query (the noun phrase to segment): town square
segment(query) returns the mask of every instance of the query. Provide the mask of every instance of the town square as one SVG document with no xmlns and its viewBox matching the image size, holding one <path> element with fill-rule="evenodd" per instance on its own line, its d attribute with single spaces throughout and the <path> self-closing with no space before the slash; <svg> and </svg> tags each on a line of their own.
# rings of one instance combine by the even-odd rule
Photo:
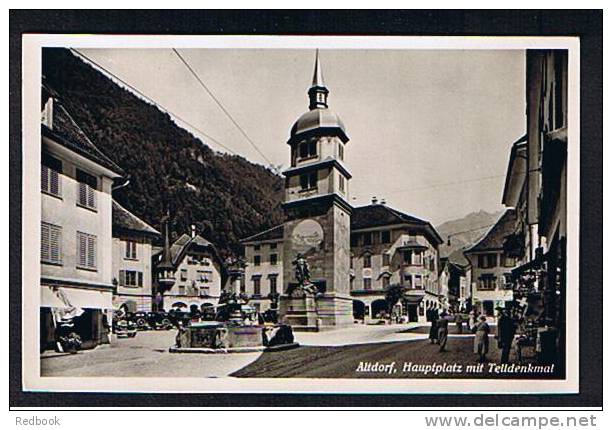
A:
<svg viewBox="0 0 612 430">
<path fill-rule="evenodd" d="M 40 109 L 41 166 L 40 279 L 40 376 L 45 377 L 341 378 L 462 378 L 563 379 L 566 371 L 567 108 L 568 62 L 567 50 L 528 50 L 477 52 L 408 52 L 320 49 L 261 52 L 243 50 L 171 49 L 148 50 L 43 48 Z M 214 137 L 186 117 L 190 113 L 215 109 Z M 279 134 L 273 154 L 257 142 Z M 291 100 L 291 121 L 283 122 L 289 110 L 277 105 Z M 473 67 L 482 78 L 470 81 L 466 73 Z M 237 134 L 245 146 L 227 147 Z M 153 71 L 127 56 L 151 62 Z M 226 79 L 220 71 L 222 64 L 231 64 Z M 271 110 L 283 118 L 267 120 Z M 251 138 L 255 127 L 263 138 Z M 264 82 L 254 91 L 253 79 Z"/>
</svg>

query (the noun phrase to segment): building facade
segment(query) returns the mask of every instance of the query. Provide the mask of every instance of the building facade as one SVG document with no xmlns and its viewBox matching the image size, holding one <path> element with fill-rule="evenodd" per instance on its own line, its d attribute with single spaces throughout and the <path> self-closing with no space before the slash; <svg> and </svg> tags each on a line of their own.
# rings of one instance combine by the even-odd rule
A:
<svg viewBox="0 0 612 430">
<path fill-rule="evenodd" d="M 112 212 L 113 216 L 113 227 L 112 231 L 113 251 L 112 255 L 113 267 L 113 283 L 116 287 L 113 297 L 113 305 L 115 309 L 120 309 L 131 312 L 141 311 L 146 312 L 152 311 L 152 287 L 153 283 L 152 256 L 153 242 L 161 237 L 160 233 L 113 200 Z"/>
<path fill-rule="evenodd" d="M 283 237 L 284 227 L 281 225 L 245 239 L 241 242 L 244 244 L 246 265 L 245 270 L 244 283 L 240 285 L 238 293 L 245 294 L 249 297 L 249 301 L 259 312 L 264 312 L 270 309 L 278 309 L 278 297 L 283 291 L 284 279 L 283 274 L 284 256 Z"/>
<path fill-rule="evenodd" d="M 193 231 L 191 235 L 183 234 L 170 245 L 169 252 L 175 281 L 170 289 L 161 293 L 161 289 L 154 285 L 154 308 L 168 310 L 174 307 L 189 307 L 194 304 L 200 309 L 207 306 L 214 306 L 218 304 L 221 293 L 221 289 L 227 279 L 226 269 L 214 245 L 204 238 Z M 154 265 L 158 266 L 163 256 L 163 251 L 157 248 L 154 257 Z"/>
<path fill-rule="evenodd" d="M 536 328 L 536 341 L 539 351 L 539 360 L 548 363 L 556 362 L 562 367 L 564 363 L 562 351 L 565 347 L 566 277 L 567 203 L 568 87 L 568 54 L 566 50 L 528 50 L 526 54 L 526 96 L 527 132 L 525 137 L 512 145 L 502 202 L 509 207 L 516 208 L 518 219 L 514 230 L 505 243 L 506 254 L 516 257 L 521 264 L 513 272 L 513 285 L 525 323 Z"/>
<path fill-rule="evenodd" d="M 472 268 L 470 262 L 465 256 L 462 248 L 454 251 L 447 257 L 441 259 L 439 281 L 441 285 L 442 294 L 448 298 L 448 306 L 455 311 L 471 311 L 472 281 Z"/>
<path fill-rule="evenodd" d="M 388 313 L 385 291 L 392 283 L 402 285 L 406 291 L 406 297 L 397 304 L 394 312 L 405 316 L 408 321 L 425 321 L 425 309 L 432 308 L 442 309 L 447 302 L 447 295 L 438 279 L 439 258 L 438 247 L 443 241 L 430 223 L 408 215 L 382 204 L 373 204 L 366 206 L 354 208 L 351 226 L 350 267 L 346 274 L 350 287 L 353 319 L 370 322 Z M 282 225 L 243 240 L 246 263 L 244 292 L 257 309 L 264 311 L 274 307 L 274 293 L 280 293 L 279 286 L 283 285 L 283 261 L 279 259 L 285 245 Z"/>
<path fill-rule="evenodd" d="M 351 228 L 351 295 L 354 301 L 355 318 L 367 320 L 379 318 L 388 312 L 385 296 L 386 289 L 393 284 L 401 285 L 405 291 L 404 297 L 396 306 L 395 312 L 405 316 L 409 322 L 425 321 L 425 310 L 431 308 L 441 308 L 445 301 L 445 295 L 438 280 L 439 257 L 438 248 L 442 241 L 437 232 L 429 222 L 414 217 L 373 201 L 371 205 L 355 208 Z"/>
<path fill-rule="evenodd" d="M 124 174 L 122 170 L 99 150 L 85 134 L 68 112 L 55 92 L 43 86 L 42 114 L 41 217 L 41 331 L 41 349 L 54 348 L 55 329 L 62 318 L 73 318 L 75 330 L 83 342 L 83 348 L 94 347 L 103 342 L 107 342 L 108 323 L 112 309 L 113 278 L 112 265 L 112 193 L 114 181 L 120 181 Z"/>
<path fill-rule="evenodd" d="M 496 308 L 504 308 L 514 300 L 512 284 L 512 271 L 517 265 L 517 259 L 504 254 L 504 244 L 506 237 L 513 233 L 516 223 L 516 211 L 512 209 L 507 209 L 489 231 L 476 243 L 464 251 L 472 266 L 472 292 L 471 297 L 473 306 L 476 311 L 488 317 L 494 317 Z"/>
</svg>

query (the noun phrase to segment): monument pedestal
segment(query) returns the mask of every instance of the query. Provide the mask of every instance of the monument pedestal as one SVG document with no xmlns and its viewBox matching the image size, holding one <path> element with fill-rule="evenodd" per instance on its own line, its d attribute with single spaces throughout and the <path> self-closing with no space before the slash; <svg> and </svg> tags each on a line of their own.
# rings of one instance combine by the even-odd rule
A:
<svg viewBox="0 0 612 430">
<path fill-rule="evenodd" d="M 348 326 L 353 325 L 352 308 L 352 298 L 332 293 L 318 295 L 316 298 L 309 294 L 304 297 L 281 296 L 279 304 L 279 313 L 281 316 L 281 323 L 290 325 L 294 331 L 314 331 L 331 330 Z"/>
<path fill-rule="evenodd" d="M 351 297 L 336 293 L 325 293 L 318 296 L 316 300 L 317 310 L 317 316 L 319 323 L 319 330 L 328 330 L 346 327 L 354 324 L 353 311 L 353 301 Z"/>
<path fill-rule="evenodd" d="M 279 313 L 282 317 L 282 323 L 291 326 L 294 331 L 319 331 L 318 317 L 315 297 L 311 294 L 305 294 L 304 297 L 294 297 L 287 295 L 280 296 L 279 307 Z"/>
</svg>

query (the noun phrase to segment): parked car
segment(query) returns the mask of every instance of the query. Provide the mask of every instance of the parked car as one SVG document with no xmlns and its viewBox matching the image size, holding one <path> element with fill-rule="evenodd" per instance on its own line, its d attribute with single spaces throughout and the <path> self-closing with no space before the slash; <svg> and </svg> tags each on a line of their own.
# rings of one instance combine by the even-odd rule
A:
<svg viewBox="0 0 612 430">
<path fill-rule="evenodd" d="M 147 312 L 135 312 L 133 313 L 128 313 L 128 318 L 127 319 L 135 323 L 138 330 L 150 330 L 151 328 L 148 323 L 148 316 Z"/>
<path fill-rule="evenodd" d="M 137 327 L 136 323 L 130 320 L 126 319 L 119 319 L 114 322 L 113 329 L 118 338 L 132 338 L 136 336 L 137 332 Z"/>
<path fill-rule="evenodd" d="M 168 313 L 164 312 L 148 312 L 147 315 L 147 324 L 150 329 L 157 330 L 168 330 L 172 328 L 173 324 Z"/>
</svg>

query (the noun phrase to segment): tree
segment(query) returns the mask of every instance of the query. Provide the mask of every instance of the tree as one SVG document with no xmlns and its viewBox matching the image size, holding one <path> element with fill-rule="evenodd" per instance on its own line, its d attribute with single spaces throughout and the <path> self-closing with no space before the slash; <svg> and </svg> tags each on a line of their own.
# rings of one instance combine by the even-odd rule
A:
<svg viewBox="0 0 612 430">
<path fill-rule="evenodd" d="M 388 286 L 385 291 L 385 300 L 387 304 L 387 308 L 389 315 L 391 315 L 393 308 L 404 296 L 405 291 L 405 287 L 400 284 L 395 283 Z"/>
</svg>

